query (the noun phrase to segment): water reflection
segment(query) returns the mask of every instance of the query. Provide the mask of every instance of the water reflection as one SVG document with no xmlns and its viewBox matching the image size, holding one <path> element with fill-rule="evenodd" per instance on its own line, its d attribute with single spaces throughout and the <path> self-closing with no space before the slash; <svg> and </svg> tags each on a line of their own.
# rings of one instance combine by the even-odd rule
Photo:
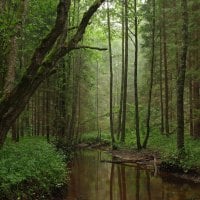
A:
<svg viewBox="0 0 200 200">
<path fill-rule="evenodd" d="M 150 171 L 143 170 L 138 167 L 134 167 L 116 164 L 113 164 L 104 162 L 100 162 L 100 160 L 110 160 L 107 154 L 103 153 L 99 151 L 81 151 L 76 154 L 72 167 L 71 179 L 68 191 L 68 194 L 65 200 L 200 200 L 200 185 L 190 184 L 184 183 L 183 181 L 167 179 L 163 179 L 160 177 L 154 177 Z"/>
</svg>

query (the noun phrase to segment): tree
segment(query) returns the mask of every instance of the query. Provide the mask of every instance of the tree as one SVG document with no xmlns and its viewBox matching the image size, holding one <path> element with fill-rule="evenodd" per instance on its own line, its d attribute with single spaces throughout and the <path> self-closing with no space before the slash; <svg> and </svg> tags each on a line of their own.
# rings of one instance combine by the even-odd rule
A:
<svg viewBox="0 0 200 200">
<path fill-rule="evenodd" d="M 122 119 L 123 107 L 123 103 L 124 97 L 123 99 L 124 91 L 124 45 L 125 47 L 124 42 L 125 39 L 124 34 L 125 30 L 123 29 L 125 28 L 124 21 L 124 0 L 122 0 L 121 6 L 122 14 L 121 18 L 122 28 L 121 32 L 122 38 L 122 59 L 121 63 L 122 61 L 121 68 L 121 80 L 120 97 L 119 113 L 118 116 L 118 139 L 120 138 L 122 129 Z"/>
<path fill-rule="evenodd" d="M 30 98 L 38 87 L 43 81 L 47 77 L 51 75 L 55 71 L 55 67 L 59 59 L 63 57 L 71 51 L 78 48 L 82 48 L 77 46 L 79 42 L 82 38 L 86 28 L 91 18 L 100 6 L 105 0 L 96 0 L 89 8 L 85 13 L 78 27 L 76 32 L 68 42 L 64 43 L 64 45 L 55 45 L 58 39 L 62 34 L 64 30 L 65 25 L 68 19 L 69 12 L 70 6 L 71 1 L 60 0 L 57 9 L 57 16 L 56 20 L 55 25 L 50 32 L 41 42 L 39 46 L 35 51 L 31 60 L 31 62 L 21 80 L 13 90 L 7 95 L 3 96 L 0 105 L 0 145 L 2 146 L 6 138 L 7 133 L 12 124 L 23 110 L 28 102 Z"/>
<path fill-rule="evenodd" d="M 184 153 L 184 88 L 185 82 L 186 62 L 187 57 L 188 41 L 188 11 L 187 0 L 183 0 L 181 1 L 182 13 L 182 40 L 181 55 L 180 66 L 178 70 L 177 85 L 177 146 L 179 153 L 179 155 L 183 155 L 181 154 Z"/>
<path fill-rule="evenodd" d="M 125 19 L 125 25 L 124 23 L 125 28 L 124 39 L 125 39 L 124 52 L 124 80 L 123 87 L 124 85 L 123 92 L 123 100 L 122 117 L 122 123 L 121 138 L 121 142 L 125 142 L 126 125 L 126 121 L 127 103 L 127 91 L 128 73 L 128 49 L 129 45 L 128 40 L 128 0 L 124 0 L 124 5 L 125 9 L 124 13 Z"/>
<path fill-rule="evenodd" d="M 138 80 L 137 82 L 138 74 L 137 76 L 138 72 L 138 27 L 137 4 L 137 0 L 134 0 L 134 4 L 135 24 L 135 54 L 134 71 L 134 82 L 135 98 L 135 121 L 136 133 L 137 147 L 139 151 L 142 147 L 141 146 L 140 139 L 140 135 L 139 118 L 139 111 L 138 94 Z"/>
<path fill-rule="evenodd" d="M 163 55 L 164 63 L 164 67 L 165 83 L 164 81 L 165 89 L 165 131 L 166 135 L 169 135 L 169 93 L 168 76 L 168 68 L 167 51 L 167 41 L 166 24 L 166 10 L 165 12 L 166 7 L 166 3 L 165 1 L 161 1 L 163 2 L 163 25 L 162 29 L 163 37 Z"/>
<path fill-rule="evenodd" d="M 110 72 L 110 129 L 112 141 L 112 145 L 114 145 L 115 140 L 114 136 L 113 119 L 113 70 L 112 53 L 111 36 L 111 32 L 110 15 L 109 4 L 108 0 L 107 1 L 107 17 L 108 33 L 108 40 L 109 52 L 109 56 Z"/>
<path fill-rule="evenodd" d="M 155 55 L 155 16 L 155 0 L 152 0 L 152 8 L 153 12 L 152 17 L 152 44 L 151 53 L 152 53 L 151 57 L 151 61 L 150 76 L 150 84 L 149 88 L 148 105 L 147 111 L 146 128 L 146 136 L 143 144 L 143 148 L 146 148 L 149 137 L 150 131 L 150 121 L 151 113 L 152 93 L 153 85 L 153 81 L 154 75 L 153 77 L 154 71 Z"/>
</svg>

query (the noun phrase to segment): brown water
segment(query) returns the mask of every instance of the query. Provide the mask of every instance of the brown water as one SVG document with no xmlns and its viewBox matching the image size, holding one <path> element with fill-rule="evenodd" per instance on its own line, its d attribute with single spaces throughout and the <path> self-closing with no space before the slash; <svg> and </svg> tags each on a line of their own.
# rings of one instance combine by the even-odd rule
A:
<svg viewBox="0 0 200 200">
<path fill-rule="evenodd" d="M 169 176 L 168 178 L 154 177 L 153 172 L 146 170 L 138 168 L 140 167 L 127 166 L 120 164 L 113 164 L 104 162 L 100 162 L 100 160 L 108 160 L 112 159 L 107 154 L 100 151 L 85 150 L 77 152 L 77 153 L 71 166 L 72 170 L 71 175 L 71 179 L 69 187 L 67 196 L 64 200 L 200 200 L 200 184 L 190 184 L 183 181 L 177 179 L 173 180 Z"/>
</svg>

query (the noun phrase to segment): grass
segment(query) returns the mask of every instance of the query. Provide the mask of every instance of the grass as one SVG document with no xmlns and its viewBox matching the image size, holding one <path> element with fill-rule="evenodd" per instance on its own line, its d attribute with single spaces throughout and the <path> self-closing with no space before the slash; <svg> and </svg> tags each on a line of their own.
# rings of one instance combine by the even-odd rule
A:
<svg viewBox="0 0 200 200">
<path fill-rule="evenodd" d="M 159 152 L 161 156 L 161 159 L 165 162 L 173 165 L 177 165 L 181 168 L 186 172 L 191 169 L 193 169 L 200 168 L 200 140 L 196 140 L 192 139 L 189 135 L 185 135 L 185 145 L 186 153 L 184 158 L 180 159 L 178 159 L 178 153 L 176 147 L 176 134 L 173 134 L 168 137 L 164 136 L 166 135 L 161 135 L 158 131 L 154 130 L 155 131 L 150 134 L 150 136 L 147 148 Z M 129 131 L 126 135 L 126 140 L 123 144 L 118 141 L 117 140 L 115 145 L 116 145 L 118 149 L 126 148 L 127 149 L 135 149 L 136 147 L 136 137 L 134 132 L 133 131 Z M 89 133 L 84 134 L 83 139 L 84 142 L 89 142 L 91 143 L 95 141 L 97 133 L 93 132 Z M 102 141 L 107 141 L 109 145 L 110 143 L 110 134 L 105 132 L 103 133 L 102 134 Z M 141 141 L 144 141 L 144 134 L 141 134 Z"/>
<path fill-rule="evenodd" d="M 62 187 L 67 181 L 68 174 L 65 161 L 64 160 L 65 156 L 57 152 L 53 146 L 49 144 L 43 139 L 34 137 L 35 138 L 27 138 L 21 139 L 19 143 L 13 143 L 8 141 L 0 151 L 0 199 L 37 199 L 37 195 L 39 195 L 41 199 L 46 196 L 51 195 L 52 189 Z"/>
</svg>

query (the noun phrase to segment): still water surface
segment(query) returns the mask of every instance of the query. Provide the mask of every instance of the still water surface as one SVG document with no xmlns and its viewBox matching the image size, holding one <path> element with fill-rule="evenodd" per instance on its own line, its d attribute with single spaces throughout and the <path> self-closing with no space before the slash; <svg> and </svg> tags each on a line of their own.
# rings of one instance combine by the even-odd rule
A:
<svg viewBox="0 0 200 200">
<path fill-rule="evenodd" d="M 110 160 L 109 155 L 100 151 L 86 150 L 82 151 L 78 151 L 71 166 L 71 179 L 68 191 L 67 196 L 64 200 L 200 200 L 200 184 L 190 184 L 180 180 L 175 179 L 157 176 L 155 177 L 151 171 L 142 169 L 138 167 L 128 166 L 120 164 L 115 164 L 104 162 L 99 162 L 102 160 Z"/>
</svg>

